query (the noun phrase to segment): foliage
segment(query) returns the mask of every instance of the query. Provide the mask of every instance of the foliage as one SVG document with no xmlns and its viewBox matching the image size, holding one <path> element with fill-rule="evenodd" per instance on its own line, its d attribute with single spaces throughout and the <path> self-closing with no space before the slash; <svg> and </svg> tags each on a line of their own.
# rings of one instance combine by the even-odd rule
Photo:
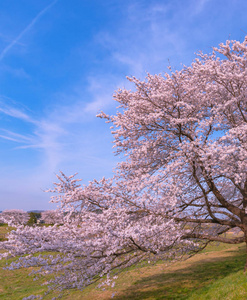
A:
<svg viewBox="0 0 247 300">
<path fill-rule="evenodd" d="M 99 116 L 112 123 L 112 131 L 117 154 L 123 154 L 127 158 L 117 165 L 115 176 L 110 179 L 94 180 L 86 186 L 80 186 L 74 176 L 67 177 L 62 172 L 52 192 L 57 193 L 51 200 L 60 204 L 59 211 L 64 217 L 62 226 L 36 227 L 20 226 L 8 236 L 8 241 L 0 244 L 8 251 L 1 256 L 21 256 L 18 260 L 10 264 L 11 269 L 34 266 L 39 266 L 37 273 L 56 275 L 49 281 L 51 290 L 76 288 L 81 289 L 95 282 L 103 283 L 99 280 L 107 274 L 104 284 L 114 286 L 110 273 L 114 278 L 119 271 L 144 260 L 174 260 L 190 256 L 202 249 L 211 241 L 215 241 L 233 244 L 247 242 L 247 50 L 247 37 L 244 42 L 228 41 L 209 55 L 200 53 L 191 66 L 163 75 L 147 75 L 146 80 L 142 81 L 134 77 L 128 79 L 135 85 L 135 91 L 118 90 L 113 98 L 120 104 L 117 115 L 109 116 L 102 112 Z M 222 234 L 233 228 L 237 228 L 243 232 L 243 236 L 224 237 Z M 45 251 L 55 251 L 57 255 L 33 255 Z"/>
<path fill-rule="evenodd" d="M 31 212 L 29 214 L 29 219 L 27 223 L 27 225 L 31 226 L 37 223 L 37 217 L 35 213 Z"/>
</svg>

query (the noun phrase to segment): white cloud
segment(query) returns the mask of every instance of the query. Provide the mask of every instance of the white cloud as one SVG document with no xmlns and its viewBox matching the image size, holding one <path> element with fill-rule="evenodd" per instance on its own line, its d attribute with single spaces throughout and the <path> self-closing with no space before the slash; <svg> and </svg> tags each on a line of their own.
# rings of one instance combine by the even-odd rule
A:
<svg viewBox="0 0 247 300">
<path fill-rule="evenodd" d="M 49 10 L 58 0 L 56 0 L 47 6 L 37 14 L 35 18 L 32 19 L 32 20 L 20 34 L 5 47 L 0 53 L 0 61 L 1 61 L 11 48 L 17 44 L 21 44 L 19 42 L 24 35 L 31 29 L 41 16 Z"/>
<path fill-rule="evenodd" d="M 28 143 L 28 144 L 32 143 L 32 137 L 30 137 L 20 134 L 13 132 L 12 131 L 0 128 L 0 130 L 2 133 L 0 136 L 1 138 L 13 141 L 19 143 L 23 144 Z"/>
<path fill-rule="evenodd" d="M 24 129 L 22 133 L 22 126 L 17 126 L 16 131 L 12 130 L 0 129 L 0 138 L 18 143 L 18 147 L 14 144 L 15 149 L 27 149 L 40 152 L 43 158 L 39 165 L 42 169 L 45 168 L 47 173 L 52 172 L 67 162 L 72 160 L 85 161 L 87 156 L 92 165 L 94 160 L 104 165 L 106 159 L 97 158 L 92 152 L 98 152 L 92 148 L 101 136 L 97 136 L 97 132 L 90 139 L 88 133 L 94 131 L 95 121 L 97 121 L 96 115 L 100 109 L 112 108 L 116 105 L 112 100 L 112 94 L 116 86 L 112 82 L 112 78 L 88 77 L 88 86 L 86 89 L 79 84 L 75 85 L 70 94 L 60 94 L 54 96 L 57 103 L 53 108 L 46 112 L 46 114 L 38 118 L 29 111 L 23 107 L 20 108 L 14 101 L 2 98 L 0 109 L 1 113 L 11 118 L 21 120 Z M 27 125 L 29 134 L 27 134 Z M 104 124 L 104 121 L 100 121 Z"/>
<path fill-rule="evenodd" d="M 137 77 L 144 77 L 146 72 L 155 73 L 165 72 L 170 60 L 172 64 L 180 60 L 181 62 L 185 53 L 189 47 L 180 27 L 180 22 L 179 18 L 184 18 L 183 11 L 187 9 L 184 4 L 178 5 L 178 1 L 161 3 L 155 5 L 151 2 L 145 6 L 138 2 L 129 5 L 125 13 L 126 15 L 123 24 L 113 31 L 102 31 L 96 36 L 96 40 L 100 45 L 108 50 L 111 54 L 112 64 L 121 65 L 122 68 L 125 68 L 127 75 L 134 75 Z"/>
<path fill-rule="evenodd" d="M 1 112 L 9 116 L 19 119 L 29 122 L 33 123 L 34 121 L 25 113 L 15 108 L 8 106 L 4 106 L 6 107 L 0 107 L 0 112 Z"/>
</svg>

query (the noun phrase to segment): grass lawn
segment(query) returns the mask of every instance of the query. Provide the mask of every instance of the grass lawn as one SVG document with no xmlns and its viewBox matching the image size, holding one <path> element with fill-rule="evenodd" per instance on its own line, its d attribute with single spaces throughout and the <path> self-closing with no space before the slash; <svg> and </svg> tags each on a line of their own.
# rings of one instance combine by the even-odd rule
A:
<svg viewBox="0 0 247 300">
<path fill-rule="evenodd" d="M 143 267 L 133 267 L 119 275 L 114 289 L 99 290 L 92 286 L 87 288 L 83 292 L 77 291 L 73 291 L 63 296 L 62 300 L 101 300 L 112 299 L 112 294 L 115 292 L 114 300 L 140 300 L 177 299 L 198 300 L 202 299 L 223 300 L 230 300 L 247 299 L 247 274 L 243 273 L 245 261 L 245 245 L 241 245 L 211 244 L 201 253 L 185 261 L 176 263 L 169 266 L 162 262 L 155 265 L 150 265 Z M 28 276 L 29 270 L 22 270 L 10 271 L 0 269 L 0 299 L 7 300 L 18 300 L 33 293 L 38 294 L 45 290 L 45 286 L 40 286 L 40 282 L 34 281 L 32 277 Z M 0 234 L 6 232 L 7 228 L 0 226 Z M 0 267 L 4 266 L 5 262 L 0 260 Z M 51 296 L 46 299 L 51 299 Z"/>
</svg>

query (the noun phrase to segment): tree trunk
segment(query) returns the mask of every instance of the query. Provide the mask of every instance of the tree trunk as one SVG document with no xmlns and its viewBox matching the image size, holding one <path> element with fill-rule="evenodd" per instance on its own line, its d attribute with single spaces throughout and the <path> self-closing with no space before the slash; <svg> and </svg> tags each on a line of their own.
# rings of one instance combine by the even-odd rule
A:
<svg viewBox="0 0 247 300">
<path fill-rule="evenodd" d="M 244 273 L 246 273 L 247 267 L 247 241 L 246 244 L 246 261 L 244 269 Z"/>
<path fill-rule="evenodd" d="M 244 226 L 244 235 L 246 247 L 246 261 L 244 269 L 244 273 L 246 273 L 247 269 L 247 224 L 246 226 L 247 220 L 247 215 L 245 214 L 242 220 L 243 220 Z"/>
</svg>

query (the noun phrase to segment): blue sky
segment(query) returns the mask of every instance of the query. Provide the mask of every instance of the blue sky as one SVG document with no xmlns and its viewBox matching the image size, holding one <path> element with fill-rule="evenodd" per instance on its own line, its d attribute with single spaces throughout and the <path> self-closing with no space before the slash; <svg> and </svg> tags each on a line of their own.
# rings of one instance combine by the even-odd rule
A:
<svg viewBox="0 0 247 300">
<path fill-rule="evenodd" d="M 60 169 L 70 176 L 77 171 L 85 184 L 90 180 L 112 175 L 112 169 L 120 158 L 113 155 L 113 141 L 108 124 L 95 116 L 100 109 L 112 115 L 116 110 L 116 105 L 111 96 L 118 87 L 132 88 L 124 77 L 134 75 L 139 78 L 144 78 L 146 73 L 161 73 L 166 71 L 169 63 L 175 68 L 181 68 L 181 64 L 189 65 L 198 51 L 211 52 L 211 47 L 215 46 L 229 38 L 243 41 L 247 31 L 246 13 L 247 9 L 247 1 L 243 0 L 131 0 L 74 0 L 70 1 L 64 0 L 9 0 L 0 2 L 0 194 L 0 210 L 16 208 L 25 210 L 54 208 L 49 202 L 49 195 L 42 191 L 52 187 L 52 182 L 56 181 L 55 175 Z"/>
</svg>

